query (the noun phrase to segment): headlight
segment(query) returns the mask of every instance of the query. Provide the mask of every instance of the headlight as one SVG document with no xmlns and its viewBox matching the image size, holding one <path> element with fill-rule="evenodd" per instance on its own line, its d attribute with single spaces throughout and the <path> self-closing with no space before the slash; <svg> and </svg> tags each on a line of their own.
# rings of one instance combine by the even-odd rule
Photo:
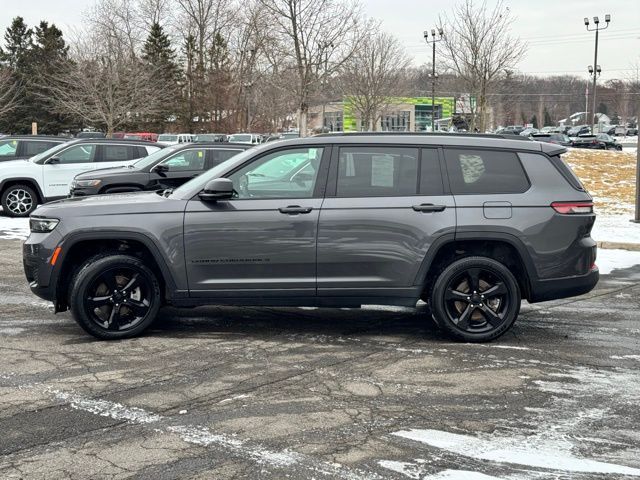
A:
<svg viewBox="0 0 640 480">
<path fill-rule="evenodd" d="M 97 186 L 101 184 L 101 180 L 97 179 L 93 179 L 95 180 L 74 180 L 72 184 L 73 187 L 93 187 Z"/>
<path fill-rule="evenodd" d="M 47 233 L 52 231 L 58 225 L 59 221 L 58 219 L 40 218 L 30 218 L 30 228 L 31 232 L 40 233 Z"/>
</svg>

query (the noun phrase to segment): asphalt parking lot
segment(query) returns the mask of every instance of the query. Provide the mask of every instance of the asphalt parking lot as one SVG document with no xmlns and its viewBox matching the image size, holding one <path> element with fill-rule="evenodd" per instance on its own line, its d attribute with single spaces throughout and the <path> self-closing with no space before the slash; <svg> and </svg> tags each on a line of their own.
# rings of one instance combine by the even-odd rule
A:
<svg viewBox="0 0 640 480">
<path fill-rule="evenodd" d="M 388 309 L 338 310 L 209 307 L 187 310 L 165 309 L 155 327 L 143 338 L 111 343 L 94 341 L 78 328 L 68 313 L 54 315 L 48 305 L 30 294 L 21 269 L 20 240 L 0 240 L 0 478 L 187 478 L 218 479 L 249 478 L 334 479 L 541 479 L 640 478 L 640 265 L 602 277 L 598 289 L 581 298 L 525 306 L 514 328 L 497 342 L 481 345 L 452 343 L 429 322 L 426 307 L 404 311 Z"/>
</svg>

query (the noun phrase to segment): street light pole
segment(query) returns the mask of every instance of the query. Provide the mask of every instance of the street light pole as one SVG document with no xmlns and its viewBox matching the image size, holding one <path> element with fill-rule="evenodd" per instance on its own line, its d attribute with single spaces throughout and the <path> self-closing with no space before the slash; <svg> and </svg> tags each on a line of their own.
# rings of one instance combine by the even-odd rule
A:
<svg viewBox="0 0 640 480">
<path fill-rule="evenodd" d="M 438 76 L 436 72 L 436 43 L 437 43 L 443 40 L 443 29 L 438 27 L 438 33 L 439 37 L 436 39 L 436 29 L 431 29 L 431 39 L 429 36 L 429 32 L 427 31 L 424 32 L 424 38 L 426 42 L 432 44 L 432 71 L 429 77 L 431 78 L 432 86 L 432 92 L 431 98 L 432 102 L 431 107 L 431 132 L 435 131 L 435 87 L 436 81 Z"/>
<path fill-rule="evenodd" d="M 594 61 L 593 66 L 595 70 L 600 70 L 597 62 L 598 50 L 599 31 L 608 28 L 611 18 L 610 14 L 605 14 L 605 26 L 600 28 L 600 22 L 597 16 L 593 17 L 595 28 L 589 28 L 590 20 L 585 16 L 584 21 L 587 31 L 595 31 L 595 40 Z M 597 78 L 594 70 L 593 77 L 593 89 L 592 96 L 593 105 L 591 127 L 593 129 L 595 124 L 597 103 L 596 105 L 596 88 Z"/>
</svg>

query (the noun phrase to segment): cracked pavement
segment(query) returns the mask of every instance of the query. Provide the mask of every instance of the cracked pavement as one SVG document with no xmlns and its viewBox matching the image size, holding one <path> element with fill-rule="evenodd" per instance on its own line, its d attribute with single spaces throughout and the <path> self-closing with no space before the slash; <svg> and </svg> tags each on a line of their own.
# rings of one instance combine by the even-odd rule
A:
<svg viewBox="0 0 640 480">
<path fill-rule="evenodd" d="M 67 312 L 55 316 L 47 303 L 30 294 L 21 266 L 21 244 L 17 239 L 0 242 L 0 479 L 27 478 L 157 479 L 182 478 L 400 479 L 404 478 L 543 479 L 640 478 L 640 266 L 604 275 L 597 289 L 584 297 L 524 306 L 515 327 L 496 342 L 479 345 L 453 343 L 432 324 L 425 306 L 412 310 L 377 308 L 354 310 L 207 307 L 181 310 L 166 308 L 145 337 L 117 342 L 98 342 L 81 331 Z"/>
</svg>

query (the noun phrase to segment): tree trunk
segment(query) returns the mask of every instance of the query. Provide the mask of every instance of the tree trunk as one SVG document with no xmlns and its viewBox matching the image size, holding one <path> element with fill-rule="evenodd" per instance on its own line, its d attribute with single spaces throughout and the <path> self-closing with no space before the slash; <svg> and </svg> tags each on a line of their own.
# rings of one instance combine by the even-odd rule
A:
<svg viewBox="0 0 640 480">
<path fill-rule="evenodd" d="M 306 137 L 308 132 L 307 129 L 307 123 L 308 105 L 304 104 L 301 104 L 298 110 L 298 125 L 300 137 Z"/>
</svg>

